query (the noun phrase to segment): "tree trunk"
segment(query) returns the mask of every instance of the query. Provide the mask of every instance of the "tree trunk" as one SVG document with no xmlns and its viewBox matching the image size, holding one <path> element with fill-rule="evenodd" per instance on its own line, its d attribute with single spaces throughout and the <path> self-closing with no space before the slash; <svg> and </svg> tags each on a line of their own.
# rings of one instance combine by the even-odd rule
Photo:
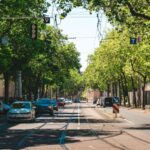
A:
<svg viewBox="0 0 150 150">
<path fill-rule="evenodd" d="M 124 90 L 123 94 L 124 92 L 124 104 L 127 105 L 125 104 L 127 100 L 129 108 L 131 106 L 130 101 L 128 94 L 128 91 L 127 80 L 124 72 L 122 72 L 123 88 L 125 88 L 122 90 Z"/>
<path fill-rule="evenodd" d="M 115 82 L 115 96 L 117 96 L 117 86 L 118 86 L 117 82 Z"/>
<path fill-rule="evenodd" d="M 41 87 L 41 92 L 40 97 L 46 96 L 44 95 L 45 93 L 44 94 L 45 90 L 44 92 L 45 89 L 45 85 L 43 83 Z"/>
<path fill-rule="evenodd" d="M 143 95 L 143 99 L 142 108 L 145 109 L 146 99 L 145 88 L 146 82 L 146 78 L 148 77 L 144 76 L 143 79 L 143 85 L 142 89 Z"/>
<path fill-rule="evenodd" d="M 48 97 L 48 86 L 47 84 L 45 89 L 44 96 L 47 97 Z"/>
<path fill-rule="evenodd" d="M 134 79 L 132 75 L 131 78 L 132 87 L 133 97 L 133 104 L 135 107 L 136 109 L 137 107 L 136 99 L 135 88 Z"/>
<path fill-rule="evenodd" d="M 4 78 L 4 85 L 5 89 L 4 98 L 5 102 L 8 102 L 9 98 L 9 82 L 10 76 L 6 73 L 3 74 Z"/>
<path fill-rule="evenodd" d="M 128 94 L 128 93 L 127 80 L 125 74 L 124 75 L 125 87 L 126 100 L 128 101 L 128 106 L 130 107 L 131 106 L 130 101 Z"/>
<path fill-rule="evenodd" d="M 120 106 L 122 104 L 121 91 L 121 82 L 120 79 L 118 83 L 119 85 L 119 94 L 120 102 Z"/>
<path fill-rule="evenodd" d="M 109 97 L 110 87 L 109 83 L 108 85 L 107 83 L 107 97 Z"/>
<path fill-rule="evenodd" d="M 56 101 L 58 98 L 58 92 L 56 87 L 56 93 L 55 97 L 56 95 Z"/>
<path fill-rule="evenodd" d="M 138 105 L 141 109 L 141 80 L 139 76 L 138 77 Z"/>
<path fill-rule="evenodd" d="M 121 98 L 123 101 L 123 105 L 126 106 L 125 95 L 126 97 L 125 92 L 125 91 L 123 79 L 122 74 L 121 76 L 121 82 L 120 80 L 121 84 L 120 82 L 121 85 L 123 97 L 123 99 Z"/>
</svg>

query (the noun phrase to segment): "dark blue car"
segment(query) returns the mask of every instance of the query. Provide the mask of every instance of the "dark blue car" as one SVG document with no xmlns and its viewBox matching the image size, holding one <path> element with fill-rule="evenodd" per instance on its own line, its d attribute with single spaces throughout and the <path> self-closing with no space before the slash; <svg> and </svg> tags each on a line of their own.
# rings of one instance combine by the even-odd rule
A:
<svg viewBox="0 0 150 150">
<path fill-rule="evenodd" d="M 35 111 L 36 109 L 36 115 L 39 114 L 47 113 L 51 115 L 53 115 L 53 102 L 48 98 L 41 98 L 37 100 L 36 101 L 35 105 L 36 107 Z"/>
</svg>

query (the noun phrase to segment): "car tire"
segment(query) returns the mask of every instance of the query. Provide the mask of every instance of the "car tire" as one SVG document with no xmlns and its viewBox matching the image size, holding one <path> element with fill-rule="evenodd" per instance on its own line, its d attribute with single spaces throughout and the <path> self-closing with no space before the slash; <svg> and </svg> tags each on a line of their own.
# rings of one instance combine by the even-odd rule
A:
<svg viewBox="0 0 150 150">
<path fill-rule="evenodd" d="M 50 114 L 52 117 L 54 115 L 53 111 L 51 111 Z"/>
</svg>

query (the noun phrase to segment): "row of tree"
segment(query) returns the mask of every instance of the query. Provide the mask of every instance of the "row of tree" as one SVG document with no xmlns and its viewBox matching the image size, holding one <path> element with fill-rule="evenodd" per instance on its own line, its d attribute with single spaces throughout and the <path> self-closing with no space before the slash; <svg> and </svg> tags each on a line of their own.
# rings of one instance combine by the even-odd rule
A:
<svg viewBox="0 0 150 150">
<path fill-rule="evenodd" d="M 0 37 L 9 37 L 9 43 L 5 45 L 0 45 L 0 72 L 3 76 L 5 81 L 5 99 L 8 99 L 8 87 L 10 79 L 15 81 L 18 70 L 22 70 L 23 86 L 23 93 L 29 95 L 30 98 L 33 93 L 37 97 L 39 90 L 42 97 L 46 93 L 49 86 L 57 88 L 66 95 L 71 95 L 75 94 L 84 87 L 98 88 L 101 90 L 109 90 L 111 85 L 113 85 L 115 94 L 117 85 L 121 86 L 120 95 L 123 95 L 124 99 L 123 103 L 126 104 L 126 100 L 130 106 L 130 102 L 128 96 L 128 91 L 133 91 L 134 106 L 141 106 L 145 107 L 145 94 L 144 90 L 146 82 L 150 81 L 150 61 L 149 63 L 150 58 L 149 51 L 150 47 L 148 39 L 150 35 L 149 31 L 150 25 L 150 4 L 148 0 L 116 0 L 112 1 L 108 0 L 62 0 L 52 1 L 48 4 L 46 0 L 35 0 L 27 3 L 26 0 L 18 1 L 7 0 L 7 1 L 2 0 L 0 3 L 1 10 L 0 11 L 1 15 L 0 22 Z M 114 27 L 112 32 L 108 33 L 104 40 L 100 42 L 100 46 L 96 49 L 94 54 L 89 57 L 89 65 L 82 77 L 79 72 L 80 67 L 79 58 L 79 54 L 76 50 L 74 44 L 68 42 L 66 37 L 62 34 L 60 30 L 50 26 L 46 26 L 43 22 L 43 15 L 47 10 L 51 3 L 57 3 L 58 9 L 60 9 L 61 14 L 61 18 L 65 17 L 71 10 L 74 7 L 82 6 L 90 11 L 98 11 L 102 9 Z M 32 22 L 38 25 L 38 37 L 35 41 L 31 39 L 30 30 Z M 143 103 L 140 99 L 136 100 L 135 92 L 140 86 L 142 84 L 143 96 Z M 142 42 L 138 43 L 135 45 L 130 45 L 129 40 L 131 36 L 137 38 L 138 36 L 142 36 Z"/>
<path fill-rule="evenodd" d="M 99 90 L 104 90 L 110 92 L 110 86 L 114 87 L 111 94 L 115 96 L 117 95 L 117 86 L 119 86 L 119 96 L 121 97 L 123 96 L 122 100 L 124 105 L 128 104 L 129 107 L 131 104 L 128 94 L 128 92 L 133 92 L 133 105 L 136 107 L 140 107 L 145 108 L 146 101 L 145 84 L 150 81 L 150 46 L 149 41 L 150 31 L 149 33 L 150 25 L 150 12 L 149 14 L 150 5 L 149 1 L 145 0 L 141 0 L 137 1 L 133 0 L 121 0 L 123 1 L 117 0 L 112 1 L 106 0 L 100 1 L 88 1 L 87 6 L 92 10 L 97 10 L 102 9 L 114 27 L 113 30 L 108 33 L 103 41 L 100 42 L 100 46 L 95 51 L 93 55 L 89 56 L 89 65 L 85 72 L 86 80 L 87 85 L 94 87 L 101 89 Z M 130 43 L 130 38 L 134 38 L 133 37 L 137 40 L 137 44 Z M 136 92 L 138 93 L 136 97 Z"/>
<path fill-rule="evenodd" d="M 51 26 L 43 23 L 43 15 L 47 10 L 50 4 L 44 0 L 27 2 L 26 0 L 18 1 L 19 0 L 14 1 L 10 0 L 6 1 L 1 0 L 0 5 L 0 15 L 1 13 L 0 22 L 0 37 L 9 39 L 8 43 L 3 44 L 2 42 L 0 45 L 0 73 L 3 77 L 5 82 L 5 100 L 7 101 L 9 97 L 9 81 L 15 81 L 18 74 L 18 70 L 22 72 L 23 94 L 31 98 L 32 94 L 36 98 L 40 92 L 40 96 L 43 96 L 47 94 L 47 90 L 49 86 L 50 86 L 56 90 L 59 86 L 60 92 L 63 91 L 65 92 L 67 88 L 70 93 L 74 94 L 74 90 L 77 84 L 75 80 L 79 74 L 79 70 L 81 66 L 79 62 L 79 51 L 78 53 L 75 46 L 73 43 L 69 43 L 66 36 L 63 35 L 61 30 Z M 31 37 L 31 26 L 33 23 L 37 25 L 37 39 L 33 40 Z M 67 85 L 71 83 L 74 88 L 70 89 Z"/>
<path fill-rule="evenodd" d="M 150 30 L 150 0 L 88 0 L 58 0 L 59 8 L 62 9 L 62 16 L 66 16 L 70 10 L 74 7 L 82 6 L 87 9 L 91 12 L 94 11 L 98 12 L 102 9 L 110 23 L 114 26 L 113 31 L 111 31 L 106 35 L 105 39 L 100 42 L 100 46 L 95 51 L 93 55 L 89 56 L 89 64 L 83 76 L 84 78 L 86 87 L 98 88 L 101 90 L 106 90 L 110 91 L 110 85 L 113 86 L 112 95 L 116 95 L 117 84 L 120 88 L 120 98 L 122 94 L 124 98 L 123 104 L 126 104 L 127 100 L 130 107 L 130 101 L 128 96 L 128 92 L 131 91 L 133 92 L 133 103 L 135 107 L 140 106 L 145 107 L 146 100 L 144 91 L 146 82 L 149 82 L 150 78 L 150 46 L 149 42 Z M 141 42 L 134 45 L 130 44 L 130 38 L 132 37 L 142 39 Z M 135 91 L 138 91 L 138 99 L 137 101 Z M 141 93 L 144 96 L 141 100 Z M 140 92 L 141 86 L 143 93 Z"/>
<path fill-rule="evenodd" d="M 131 45 L 129 41 L 130 34 L 129 34 L 128 30 L 124 30 L 123 32 L 119 33 L 118 32 L 114 30 L 107 34 L 106 39 L 101 42 L 99 47 L 95 50 L 94 54 L 89 57 L 89 65 L 86 70 L 84 74 L 87 86 L 89 87 L 96 88 L 100 89 L 102 92 L 102 90 L 110 92 L 110 85 L 113 85 L 114 90 L 115 91 L 111 94 L 115 96 L 117 95 L 116 86 L 120 86 L 120 91 L 119 96 L 123 95 L 124 102 L 123 100 L 124 105 L 126 105 L 127 100 L 130 107 L 130 101 L 128 97 L 128 92 L 132 91 L 133 93 L 133 103 L 135 107 L 140 106 L 142 103 L 145 108 L 145 102 L 144 100 L 141 104 L 141 99 L 140 95 L 137 101 L 135 92 L 142 87 L 143 93 L 143 98 L 145 101 L 145 85 L 149 80 L 150 82 L 150 55 L 149 53 L 150 49 L 149 39 L 147 38 L 143 39 L 143 41 L 135 45 Z M 139 86 L 139 82 L 141 82 L 140 87 Z"/>
</svg>

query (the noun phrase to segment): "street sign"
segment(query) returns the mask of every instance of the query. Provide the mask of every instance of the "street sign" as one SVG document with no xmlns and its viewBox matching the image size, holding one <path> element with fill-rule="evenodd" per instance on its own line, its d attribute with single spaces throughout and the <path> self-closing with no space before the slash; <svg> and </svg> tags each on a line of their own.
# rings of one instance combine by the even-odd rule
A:
<svg viewBox="0 0 150 150">
<path fill-rule="evenodd" d="M 117 104 L 113 104 L 112 108 L 113 106 L 113 113 L 119 113 L 119 105 Z"/>
<path fill-rule="evenodd" d="M 7 45 L 9 40 L 7 36 L 3 36 L 5 37 L 1 37 L 0 40 L 0 44 Z"/>
<path fill-rule="evenodd" d="M 117 118 L 117 113 L 119 113 L 119 105 L 118 104 L 114 104 L 112 105 L 113 111 L 114 114 L 115 112 L 115 118 Z"/>
<path fill-rule="evenodd" d="M 37 25 L 35 24 L 31 24 L 31 37 L 32 39 L 36 39 L 37 37 Z"/>
<path fill-rule="evenodd" d="M 44 17 L 43 20 L 44 18 L 44 23 L 50 23 L 50 17 Z"/>
<path fill-rule="evenodd" d="M 137 39 L 135 38 L 130 38 L 130 44 L 136 44 L 137 43 Z"/>
<path fill-rule="evenodd" d="M 137 42 L 141 42 L 142 40 L 142 36 L 138 36 L 137 41 Z"/>
</svg>

